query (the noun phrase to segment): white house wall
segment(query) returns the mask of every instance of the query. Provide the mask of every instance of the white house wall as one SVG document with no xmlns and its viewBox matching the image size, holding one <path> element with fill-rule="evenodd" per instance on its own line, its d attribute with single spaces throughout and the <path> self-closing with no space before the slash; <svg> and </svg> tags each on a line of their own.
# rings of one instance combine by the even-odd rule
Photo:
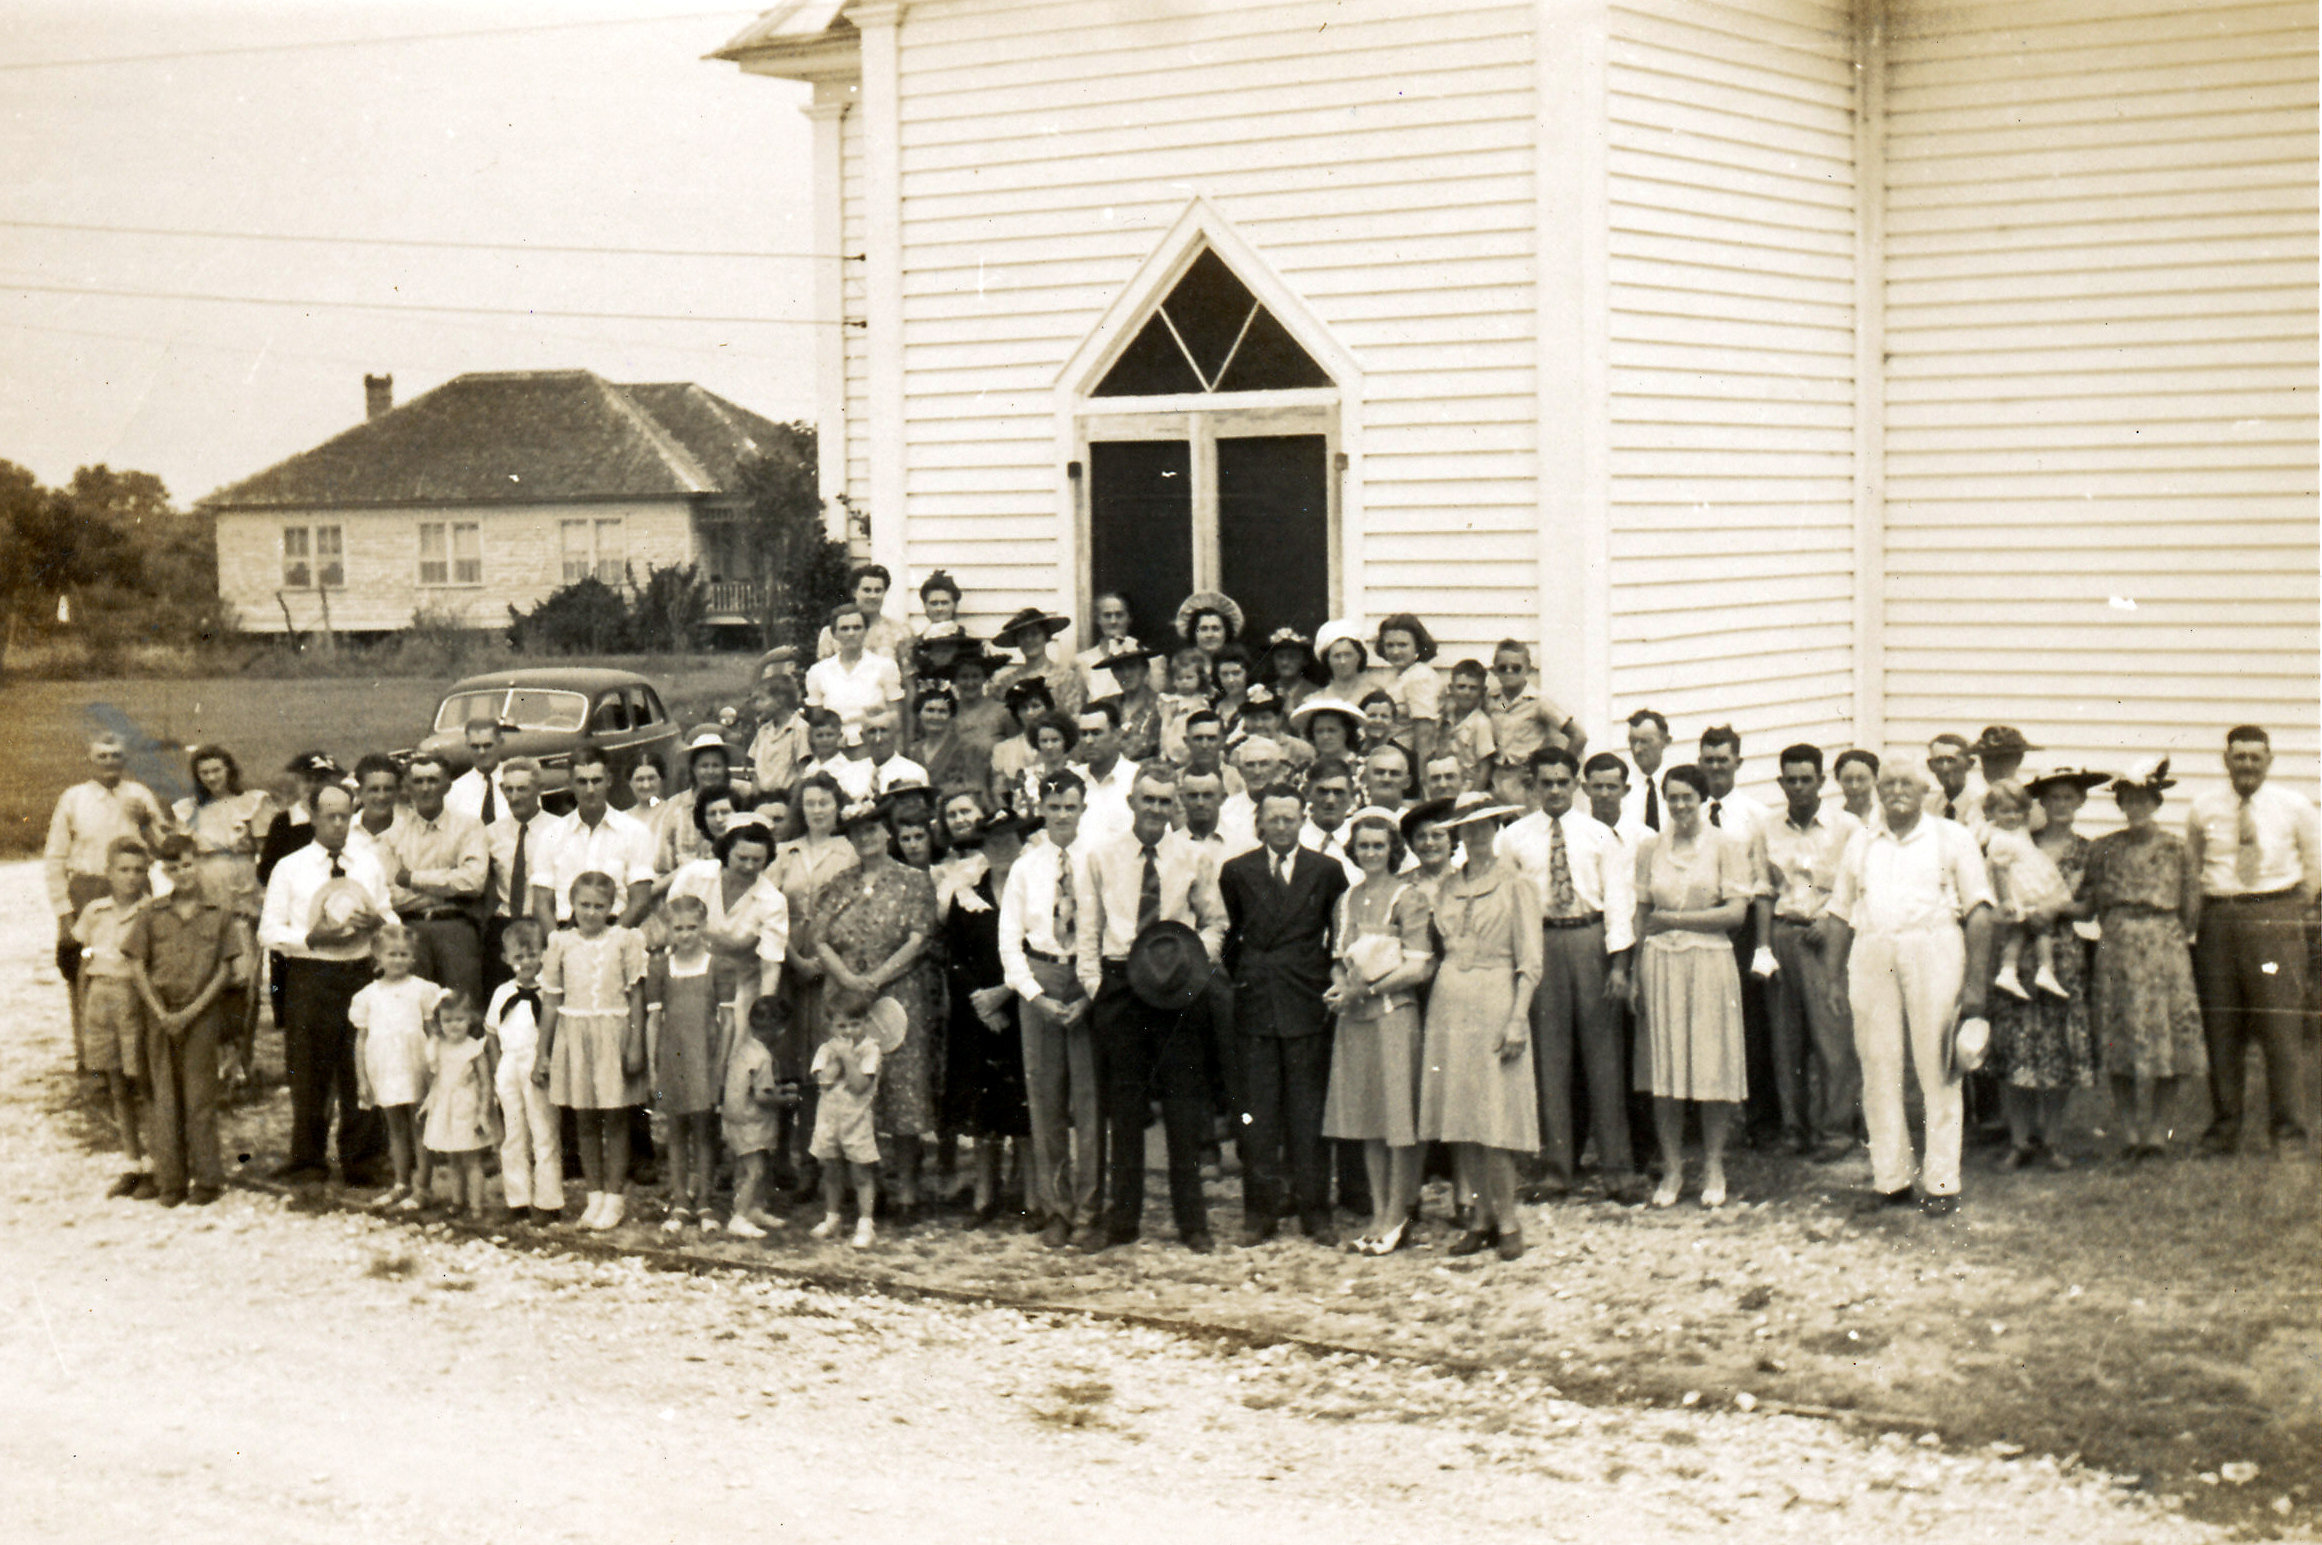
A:
<svg viewBox="0 0 2322 1545">
<path fill-rule="evenodd" d="M 1485 652 L 1499 636 L 1536 634 L 1532 356 L 1531 6 L 1463 7 L 1422 14 L 1388 0 L 1162 8 L 1138 1 L 996 5 L 984 0 L 919 0 L 900 27 L 908 541 L 911 579 L 940 563 L 961 579 L 976 620 L 1071 597 L 1076 581 L 1056 560 L 1063 529 L 1053 389 L 1059 369 L 1195 193 L 1206 194 L 1359 360 L 1367 374 L 1361 459 L 1366 590 L 1346 608 L 1370 619 L 1408 608 L 1440 624 L 1446 659 Z"/>
<path fill-rule="evenodd" d="M 1856 225 L 1853 24 L 1848 6 L 1803 0 L 1625 0 L 1610 9 L 1608 103 L 1611 704 L 1615 718 L 1641 705 L 1662 710 L 1685 746 L 1709 723 L 1732 723 L 1741 733 L 1752 773 L 1771 777 L 1774 751 L 1794 740 L 1846 744 L 1853 720 Z"/>
<path fill-rule="evenodd" d="M 844 455 L 846 495 L 857 509 L 867 508 L 869 475 L 868 330 L 861 324 L 866 315 L 866 264 L 856 260 L 867 248 L 864 202 L 862 109 L 858 104 L 848 107 L 840 121 L 841 199 L 842 303 L 845 418 Z"/>
<path fill-rule="evenodd" d="M 1887 79 L 1887 707 L 1893 743 L 1997 721 L 2020 725 L 2058 761 L 2113 766 L 2131 751 L 2191 752 L 2193 769 L 2213 773 L 2223 729 L 2248 719 L 2272 728 L 2285 774 L 2311 785 L 2317 748 L 2316 263 L 2316 30 L 2312 4 L 2165 4 L 2155 0 L 1949 0 L 1897 11 Z"/>
<path fill-rule="evenodd" d="M 346 587 L 328 592 L 329 622 L 338 630 L 367 632 L 406 629 L 422 607 L 474 628 L 506 627 L 509 604 L 527 610 L 563 583 L 560 521 L 567 519 L 622 519 L 626 558 L 640 584 L 650 566 L 691 563 L 696 551 L 692 506 L 682 501 L 538 505 L 221 513 L 216 521 L 220 593 L 247 632 L 284 633 L 284 601 L 298 630 L 313 631 L 323 624 L 323 598 L 316 590 L 283 590 L 283 531 L 286 526 L 338 525 L 343 534 Z M 417 526 L 422 522 L 476 522 L 480 525 L 483 583 L 478 586 L 419 586 Z"/>
</svg>

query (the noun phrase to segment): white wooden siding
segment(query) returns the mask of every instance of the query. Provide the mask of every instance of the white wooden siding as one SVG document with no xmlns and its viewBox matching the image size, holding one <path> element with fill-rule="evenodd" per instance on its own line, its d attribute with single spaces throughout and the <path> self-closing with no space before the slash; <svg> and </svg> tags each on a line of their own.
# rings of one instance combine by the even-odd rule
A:
<svg viewBox="0 0 2322 1545">
<path fill-rule="evenodd" d="M 1846 744 L 1853 714 L 1855 233 L 1853 25 L 1847 5 L 1816 0 L 1616 0 L 1609 21 L 1610 542 L 1612 702 L 1616 718 L 1645 705 L 1667 714 L 1684 752 L 1706 725 L 1730 722 L 1743 736 L 1747 782 L 1766 782 L 1785 743 Z"/>
<path fill-rule="evenodd" d="M 842 296 L 845 433 L 840 451 L 845 457 L 845 493 L 857 510 L 868 509 L 869 456 L 868 447 L 868 330 L 860 324 L 866 317 L 866 264 L 859 260 L 866 247 L 867 235 L 864 209 L 862 108 L 859 104 L 850 105 L 840 120 L 840 155 L 843 193 L 841 203 Z"/>
<path fill-rule="evenodd" d="M 2248 719 L 2273 730 L 2281 774 L 2311 787 L 2317 754 L 2316 36 L 2313 4 L 2162 3 L 2158 0 L 1950 0 L 1897 8 L 1887 76 L 1887 704 L 1890 741 L 1915 748 L 1936 731 L 2011 722 L 2047 748 L 2040 761 L 2114 767 L 2141 753 L 2173 751 L 2179 767 L 2213 777 L 2224 729 Z"/>
<path fill-rule="evenodd" d="M 901 25 L 908 561 L 914 579 L 940 562 L 963 582 L 973 625 L 1072 593 L 1076 577 L 1060 572 L 1054 379 L 1121 288 L 1197 192 L 1206 195 L 1361 362 L 1367 381 L 1361 461 L 1366 591 L 1346 608 L 1369 620 L 1406 608 L 1437 622 L 1446 662 L 1536 631 L 1531 4 L 1415 8 L 1389 0 L 1316 0 L 1163 9 L 1137 0 L 919 0 Z"/>
</svg>

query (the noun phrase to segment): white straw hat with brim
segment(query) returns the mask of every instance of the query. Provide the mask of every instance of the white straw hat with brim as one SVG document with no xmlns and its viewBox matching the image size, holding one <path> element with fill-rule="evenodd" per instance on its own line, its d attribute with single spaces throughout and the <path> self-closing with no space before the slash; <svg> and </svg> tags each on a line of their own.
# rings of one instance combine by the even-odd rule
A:
<svg viewBox="0 0 2322 1545">
<path fill-rule="evenodd" d="M 1450 810 L 1437 824 L 1453 829 L 1490 820 L 1505 820 L 1520 816 L 1524 813 L 1521 807 L 1496 801 L 1489 795 L 1476 790 L 1459 796 Z"/>
<path fill-rule="evenodd" d="M 689 758 L 697 752 L 714 749 L 730 755 L 731 749 L 720 727 L 712 724 L 700 724 L 689 731 L 683 750 Z"/>
<path fill-rule="evenodd" d="M 1370 661 L 1371 649 L 1358 624 L 1348 619 L 1334 619 L 1324 623 L 1317 631 L 1312 650 L 1317 660 L 1326 662 L 1328 652 L 1335 643 L 1345 641 L 1356 645 L 1361 654 L 1363 664 L 1367 667 Z"/>
<path fill-rule="evenodd" d="M 1231 638 L 1239 639 L 1246 620 L 1239 604 L 1223 592 L 1212 590 L 1201 590 L 1188 595 L 1177 610 L 1174 621 L 1175 632 L 1190 643 L 1193 620 L 1197 613 L 1206 610 L 1217 612 L 1226 620 Z"/>
</svg>

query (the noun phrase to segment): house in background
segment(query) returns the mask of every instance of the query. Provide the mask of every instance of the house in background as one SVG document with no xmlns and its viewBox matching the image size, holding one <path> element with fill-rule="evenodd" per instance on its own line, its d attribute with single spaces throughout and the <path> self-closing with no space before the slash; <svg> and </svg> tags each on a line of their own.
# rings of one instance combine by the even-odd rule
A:
<svg viewBox="0 0 2322 1545">
<path fill-rule="evenodd" d="M 1190 585 L 1221 585 L 1262 624 L 1415 612 L 1436 627 L 1447 663 L 1510 635 L 1540 642 L 1549 689 L 1597 732 L 1649 704 L 1687 735 L 1731 721 L 1758 776 L 1791 740 L 1919 755 L 1932 732 L 2017 723 L 2058 763 L 2104 766 L 2163 749 L 2206 771 L 2231 723 L 2270 724 L 2286 776 L 2310 785 L 2317 769 L 2316 26 L 2311 0 L 1432 0 L 800 0 L 771 9 L 718 54 L 746 71 L 812 85 L 821 312 L 848 320 L 822 346 L 822 486 L 869 514 L 871 548 L 905 590 L 939 564 L 965 585 L 971 627 L 1036 604 L 1086 620 L 1093 591 L 1126 588 L 1149 638 Z"/>
<path fill-rule="evenodd" d="M 391 377 L 365 377 L 369 413 L 363 424 L 200 501 L 216 518 L 220 594 L 251 632 L 386 632 L 408 627 L 419 614 L 479 629 L 506 626 L 509 605 L 527 610 L 560 586 L 593 576 L 615 586 L 641 585 L 652 567 L 694 564 L 707 584 L 710 623 L 754 626 L 761 612 L 758 561 L 739 524 L 743 464 L 760 454 L 796 454 L 796 433 L 689 383 L 615 384 L 583 370 L 466 373 L 400 407 L 393 405 Z"/>
</svg>

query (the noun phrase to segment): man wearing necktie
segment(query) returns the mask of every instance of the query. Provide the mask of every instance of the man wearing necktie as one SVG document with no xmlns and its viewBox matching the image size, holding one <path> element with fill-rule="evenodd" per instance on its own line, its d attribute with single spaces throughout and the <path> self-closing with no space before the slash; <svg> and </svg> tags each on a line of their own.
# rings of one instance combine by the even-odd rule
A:
<svg viewBox="0 0 2322 1545">
<path fill-rule="evenodd" d="M 553 828 L 558 819 L 541 808 L 539 765 L 529 757 L 510 758 L 497 769 L 501 816 L 485 828 L 490 864 L 489 911 L 483 937 L 483 961 L 486 993 L 493 992 L 512 975 L 503 942 L 511 921 L 529 915 L 532 879 L 537 860 L 533 840 L 534 834 Z"/>
<path fill-rule="evenodd" d="M 1042 830 L 1011 869 L 1000 902 L 998 947 L 1005 979 L 1019 1001 L 1030 1135 L 1027 1210 L 1043 1221 L 1042 1245 L 1062 1249 L 1079 1229 L 1086 1236 L 1097 1228 L 1102 1137 L 1099 1066 L 1089 1001 L 1077 974 L 1080 844 L 1085 788 L 1078 774 L 1068 770 L 1049 775 L 1039 789 Z"/>
<path fill-rule="evenodd" d="M 2231 1155 L 2241 1143 L 2248 1049 L 2254 1040 L 2264 1053 L 2271 1133 L 2278 1151 L 2307 1139 L 2313 1129 L 2303 1043 L 2306 1032 L 2308 940 L 2322 874 L 2315 808 L 2302 795 L 2268 782 L 2272 756 L 2268 732 L 2253 724 L 2230 730 L 2224 756 L 2230 786 L 2206 790 L 2194 799 L 2188 822 L 2188 863 L 2199 877 L 2201 898 L 2193 963 L 2207 1042 L 2213 1116 L 2201 1143 L 2207 1152 Z"/>
<path fill-rule="evenodd" d="M 1731 935 L 1741 986 L 1748 1093 L 1746 1138 L 1753 1147 L 1773 1148 L 1782 1141 L 1782 1120 L 1763 975 L 1756 970 L 1757 939 L 1753 922 L 1747 915 Z M 1705 820 L 1749 851 L 1771 814 L 1765 806 L 1736 786 L 1742 758 L 1741 738 L 1730 725 L 1716 725 L 1702 732 L 1696 761 L 1709 787 L 1703 801 Z M 1766 877 L 1762 872 L 1754 875 L 1762 893 Z"/>
<path fill-rule="evenodd" d="M 444 806 L 489 828 L 506 813 L 505 769 L 502 764 L 503 733 L 499 724 L 487 715 L 470 719 L 462 731 L 472 766 L 451 782 L 444 796 Z"/>
<path fill-rule="evenodd" d="M 1624 801 L 1624 811 L 1650 831 L 1657 832 L 1663 827 L 1659 786 L 1665 755 L 1672 738 L 1666 718 L 1655 709 L 1641 708 L 1628 715 L 1627 724 L 1627 743 L 1637 776 Z"/>
<path fill-rule="evenodd" d="M 1206 1003 L 1175 1012 L 1154 1008 L 1135 996 L 1126 969 L 1131 946 L 1147 927 L 1164 920 L 1194 927 L 1213 965 L 1221 954 L 1227 920 L 1219 892 L 1215 854 L 1170 827 L 1176 810 L 1175 769 L 1156 761 L 1140 770 L 1131 787 L 1132 821 L 1129 831 L 1095 845 L 1087 855 L 1077 921 L 1078 976 L 1093 1004 L 1106 1130 L 1104 1162 L 1106 1205 L 1104 1221 L 1077 1240 L 1083 1249 L 1098 1250 L 1137 1239 L 1143 1210 L 1145 1136 L 1152 1100 L 1160 1099 L 1166 1136 L 1171 1205 L 1180 1236 L 1197 1254 L 1213 1252 L 1200 1174 L 1201 1148 L 1209 1133 L 1209 1100 L 1202 1026 Z"/>
<path fill-rule="evenodd" d="M 346 1015 L 354 994 L 371 981 L 370 946 L 378 928 L 399 921 L 390 906 L 388 880 L 372 850 L 349 847 L 355 801 L 342 785 L 325 785 L 314 798 L 314 841 L 278 862 L 268 882 L 259 928 L 259 945 L 284 957 L 284 1050 L 292 1108 L 290 1154 L 273 1177 L 301 1182 L 327 1179 L 326 1152 L 334 1100 L 338 1113 L 337 1151 L 345 1183 L 368 1185 L 386 1144 L 378 1116 L 357 1106 L 352 1030 Z M 360 893 L 361 903 L 332 922 L 324 891 L 350 884 Z"/>
<path fill-rule="evenodd" d="M 1218 884 L 1229 923 L 1224 956 L 1233 978 L 1235 1026 L 1243 1105 L 1236 1131 L 1244 1173 L 1245 1244 L 1260 1244 L 1272 1237 L 1283 1218 L 1294 1212 L 1309 1240 L 1326 1245 L 1336 1242 L 1329 1211 L 1330 1170 L 1321 1129 L 1331 1061 L 1331 1023 L 1322 998 L 1331 981 L 1330 931 L 1335 909 L 1349 885 L 1341 864 L 1300 844 L 1305 800 L 1293 786 L 1277 784 L 1258 792 L 1258 827 L 1263 846 L 1227 861 Z"/>
</svg>

